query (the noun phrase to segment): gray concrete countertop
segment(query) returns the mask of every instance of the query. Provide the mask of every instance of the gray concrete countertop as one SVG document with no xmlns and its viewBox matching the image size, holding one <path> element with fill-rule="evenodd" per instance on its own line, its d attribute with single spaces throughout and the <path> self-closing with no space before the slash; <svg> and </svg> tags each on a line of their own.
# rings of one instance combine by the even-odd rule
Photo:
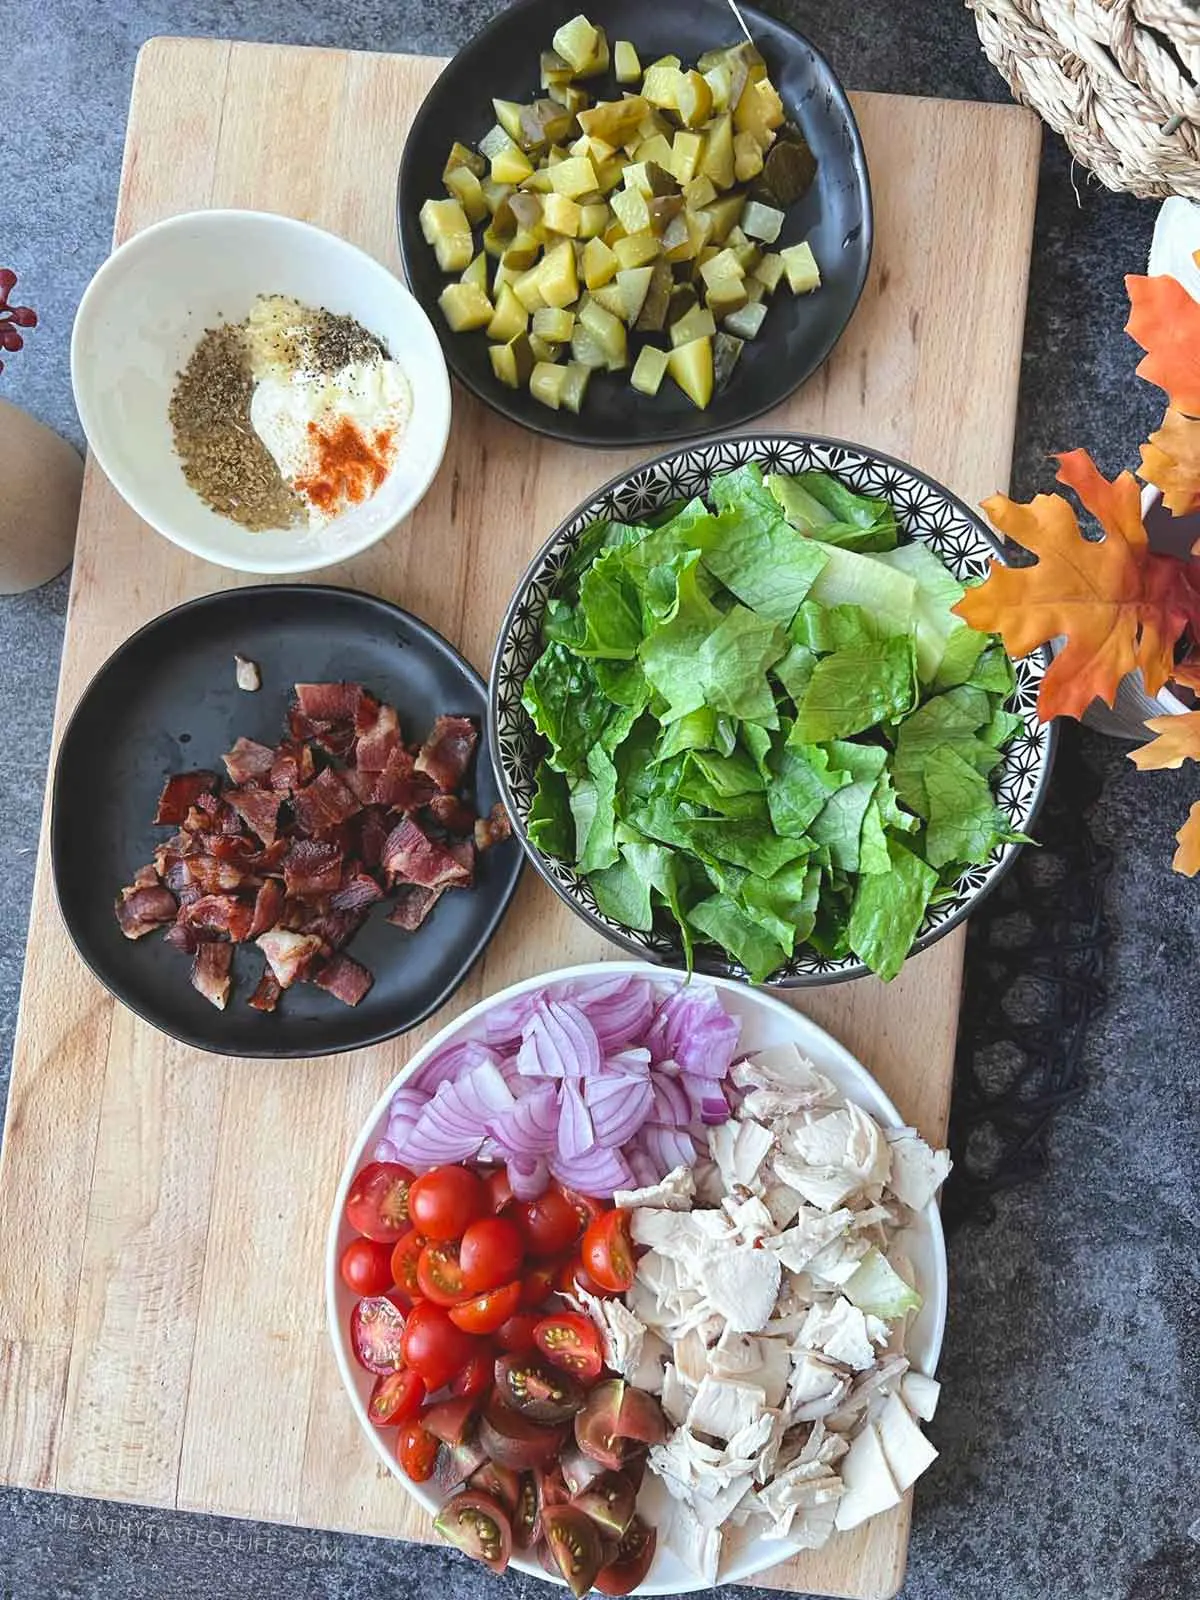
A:
<svg viewBox="0 0 1200 1600">
<path fill-rule="evenodd" d="M 1001 1198 L 994 1223 L 955 1236 L 943 1406 L 931 1431 L 942 1457 L 918 1487 L 906 1600 L 1193 1600 L 1200 1595 L 1200 1384 L 1194 1346 L 1200 1319 L 1200 1007 L 1195 1003 L 1200 887 L 1170 873 L 1173 837 L 1196 791 L 1195 770 L 1138 777 L 1117 746 L 1087 739 L 1087 758 L 1105 780 L 1089 826 L 1115 857 L 1106 908 L 1114 928 L 1106 1006 L 1087 1039 L 1088 1094 L 1055 1126 L 1048 1177 Z M 5 158 L 0 190 L 0 262 L 20 271 L 22 300 L 39 308 L 42 324 L 0 378 L 0 392 L 81 443 L 69 389 L 67 354 L 71 319 L 83 287 L 109 248 L 131 74 L 138 46 L 153 34 L 206 34 L 356 48 L 450 53 L 500 6 L 456 0 L 437 8 L 409 0 L 344 7 L 325 0 L 8 0 L 0 9 L 0 118 Z M 441 1592 L 471 1600 L 549 1592 L 518 1576 L 495 1581 L 454 1553 L 0 1490 L 0 1600 L 266 1600 L 283 1592 L 300 1600 L 363 1600 Z M 1137 446 L 1161 414 L 1161 396 L 1133 377 L 1137 354 L 1124 334 L 1123 273 L 1143 270 L 1155 207 L 1109 194 L 1072 167 L 1060 142 L 1048 135 L 1043 159 L 1013 489 L 1022 498 L 1051 485 L 1050 451 L 1085 444 L 1108 472 L 1137 463 Z M 9 912 L 0 930 L 0 1095 L 7 1077 L 67 586 L 65 577 L 32 595 L 0 602 L 0 871 Z M 849 87 L 981 99 L 1006 99 L 1006 89 L 981 54 L 969 14 L 952 0 L 768 1 L 768 7 L 815 38 Z"/>
</svg>

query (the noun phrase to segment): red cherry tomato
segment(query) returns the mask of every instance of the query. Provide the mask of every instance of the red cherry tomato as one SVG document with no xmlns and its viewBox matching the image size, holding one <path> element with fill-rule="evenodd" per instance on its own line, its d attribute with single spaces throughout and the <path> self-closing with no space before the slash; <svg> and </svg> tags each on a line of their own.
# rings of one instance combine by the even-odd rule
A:
<svg viewBox="0 0 1200 1600">
<path fill-rule="evenodd" d="M 502 1350 L 512 1353 L 525 1353 L 535 1348 L 534 1331 L 540 1319 L 536 1314 L 529 1312 L 517 1312 L 499 1327 L 496 1333 L 496 1341 Z"/>
<path fill-rule="evenodd" d="M 557 1190 L 551 1189 L 535 1200 L 515 1206 L 515 1219 L 524 1237 L 529 1253 L 541 1257 L 556 1256 L 569 1249 L 579 1235 L 580 1221 L 573 1205 Z"/>
<path fill-rule="evenodd" d="M 395 1242 L 409 1226 L 408 1195 L 414 1174 L 397 1163 L 373 1162 L 361 1169 L 350 1186 L 346 1201 L 345 1214 L 351 1226 L 365 1237 L 381 1242 Z"/>
<path fill-rule="evenodd" d="M 437 1390 L 457 1376 L 479 1350 L 479 1342 L 455 1326 L 441 1307 L 422 1300 L 414 1307 L 405 1324 L 401 1348 L 402 1361 L 421 1376 L 431 1392 Z"/>
<path fill-rule="evenodd" d="M 573 1313 L 562 1313 L 538 1320 L 534 1332 L 534 1345 L 554 1364 L 586 1381 L 598 1377 L 603 1365 L 603 1356 L 598 1330 L 588 1319 Z"/>
<path fill-rule="evenodd" d="M 392 1288 L 394 1282 L 391 1267 L 392 1248 L 387 1244 L 360 1237 L 351 1241 L 343 1252 L 340 1263 L 340 1274 L 349 1291 L 359 1296 L 373 1296 L 382 1295 Z"/>
<path fill-rule="evenodd" d="M 487 1192 L 489 1212 L 499 1214 L 513 1198 L 511 1183 L 505 1168 L 501 1167 L 491 1170 L 483 1179 Z"/>
<path fill-rule="evenodd" d="M 465 1286 L 459 1259 L 458 1246 L 451 1241 L 431 1241 L 424 1244 L 417 1261 L 416 1275 L 420 1295 L 440 1306 L 453 1306 L 470 1297 L 470 1292 Z"/>
<path fill-rule="evenodd" d="M 624 1293 L 632 1286 L 635 1274 L 635 1256 L 629 1231 L 628 1212 L 614 1208 L 588 1225 L 581 1246 L 581 1256 L 584 1267 L 601 1287 L 615 1293 Z"/>
<path fill-rule="evenodd" d="M 521 1303 L 521 1309 L 535 1310 L 541 1307 L 555 1287 L 556 1274 L 559 1269 L 559 1263 L 547 1262 L 528 1269 L 524 1275 Z"/>
<path fill-rule="evenodd" d="M 490 1387 L 493 1379 L 494 1359 L 490 1347 L 473 1355 L 456 1377 L 450 1383 L 450 1393 L 457 1397 L 474 1397 Z"/>
<path fill-rule="evenodd" d="M 477 1335 L 494 1333 L 518 1311 L 521 1300 L 522 1285 L 519 1279 L 508 1284 L 488 1291 L 452 1308 L 449 1313 L 451 1322 L 466 1332 Z"/>
<path fill-rule="evenodd" d="M 395 1372 L 402 1364 L 402 1340 L 406 1325 L 404 1316 L 398 1306 L 388 1297 L 371 1297 L 360 1300 L 355 1306 L 350 1319 L 351 1344 L 357 1361 L 367 1370 L 380 1374 Z"/>
<path fill-rule="evenodd" d="M 439 1441 L 417 1421 L 411 1420 L 404 1425 L 397 1442 L 397 1459 L 402 1469 L 412 1482 L 425 1482 L 433 1475 L 438 1453 Z"/>
<path fill-rule="evenodd" d="M 421 1292 L 417 1276 L 417 1265 L 419 1256 L 426 1242 L 423 1236 L 414 1229 L 409 1229 L 393 1246 L 390 1264 L 393 1282 L 412 1300 L 420 1298 Z"/>
<path fill-rule="evenodd" d="M 518 1226 L 506 1217 L 490 1216 L 471 1222 L 461 1238 L 459 1257 L 464 1285 L 472 1294 L 479 1294 L 507 1283 L 519 1275 L 524 1256 L 524 1242 Z"/>
<path fill-rule="evenodd" d="M 422 1379 L 414 1372 L 407 1369 L 401 1370 L 378 1377 L 368 1402 L 368 1415 L 371 1422 L 379 1427 L 398 1425 L 407 1421 L 418 1414 L 425 1399 L 426 1387 Z"/>
<path fill-rule="evenodd" d="M 579 1222 L 579 1228 L 581 1233 L 598 1217 L 603 1215 L 608 1208 L 604 1202 L 594 1197 L 585 1195 L 560 1185 L 556 1185 L 563 1196 L 575 1209 Z"/>
<path fill-rule="evenodd" d="M 460 1239 L 468 1224 L 485 1213 L 488 1204 L 486 1187 L 475 1174 L 460 1166 L 442 1166 L 423 1174 L 413 1181 L 408 1198 L 408 1211 L 413 1225 L 429 1239 L 440 1240 Z"/>
<path fill-rule="evenodd" d="M 554 1284 L 558 1292 L 565 1295 L 574 1294 L 580 1289 L 598 1298 L 611 1298 L 611 1293 L 596 1282 L 583 1265 L 579 1257 L 575 1255 L 567 1258 L 559 1265 L 555 1273 Z"/>
</svg>

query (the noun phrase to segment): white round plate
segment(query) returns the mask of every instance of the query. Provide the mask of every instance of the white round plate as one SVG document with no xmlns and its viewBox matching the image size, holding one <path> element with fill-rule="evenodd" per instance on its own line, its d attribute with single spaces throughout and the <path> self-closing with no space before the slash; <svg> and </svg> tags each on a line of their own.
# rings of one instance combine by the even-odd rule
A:
<svg viewBox="0 0 1200 1600">
<path fill-rule="evenodd" d="M 517 983 L 477 1004 L 436 1035 L 403 1068 L 376 1103 L 348 1157 L 336 1195 L 328 1233 L 326 1257 L 326 1301 L 329 1330 L 341 1378 L 361 1428 L 380 1462 L 424 1509 L 434 1515 L 443 1497 L 404 1476 L 393 1456 L 395 1430 L 377 1430 L 368 1420 L 366 1408 L 374 1378 L 354 1360 L 346 1333 L 355 1298 L 341 1282 L 337 1264 L 353 1233 L 343 1217 L 346 1194 L 356 1173 L 384 1133 L 391 1096 L 438 1051 L 461 1040 L 484 1037 L 487 1013 L 528 990 L 564 986 L 623 973 L 646 978 L 662 987 L 681 985 L 681 976 L 642 962 L 606 961 L 562 969 Z M 785 1003 L 735 980 L 697 977 L 693 982 L 715 986 L 726 1009 L 743 1024 L 739 1053 L 794 1042 L 842 1092 L 888 1128 L 905 1125 L 896 1108 L 864 1066 L 814 1022 Z M 943 1232 L 937 1205 L 932 1201 L 903 1235 L 904 1249 L 912 1263 L 924 1306 L 908 1330 L 907 1349 L 914 1366 L 932 1375 L 940 1353 L 947 1306 L 947 1267 Z M 673 1553 L 660 1548 L 639 1594 L 680 1594 L 709 1589 Z M 759 1539 L 742 1550 L 720 1575 L 721 1582 L 746 1581 L 796 1553 L 790 1542 Z M 537 1562 L 516 1554 L 509 1565 L 522 1573 L 556 1583 Z"/>
<path fill-rule="evenodd" d="M 417 506 L 439 469 L 449 432 L 452 400 L 445 363 L 433 325 L 403 283 L 374 258 L 333 234 L 286 216 L 249 211 L 213 210 L 178 215 L 148 228 L 120 247 L 98 271 L 81 300 L 72 335 L 71 368 L 75 401 L 88 442 L 109 479 L 136 513 L 172 542 L 209 561 L 243 572 L 279 574 L 316 570 L 348 559 L 380 540 Z M 174 446 L 167 410 L 176 377 L 206 329 L 245 318 L 259 294 L 281 294 L 354 318 L 382 341 L 408 378 L 413 406 L 397 461 L 374 497 L 320 527 L 250 532 L 210 509 L 187 484 Z"/>
</svg>

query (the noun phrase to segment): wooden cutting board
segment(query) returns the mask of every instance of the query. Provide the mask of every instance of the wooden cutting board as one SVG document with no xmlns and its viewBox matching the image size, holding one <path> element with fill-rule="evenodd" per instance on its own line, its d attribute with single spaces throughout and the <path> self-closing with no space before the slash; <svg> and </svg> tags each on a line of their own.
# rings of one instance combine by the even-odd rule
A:
<svg viewBox="0 0 1200 1600">
<path fill-rule="evenodd" d="M 410 1053 L 451 1017 L 486 993 L 534 972 L 613 953 L 528 873 L 495 943 L 449 1007 L 409 1037 L 353 1056 L 277 1064 L 212 1058 L 174 1045 L 112 1001 L 76 958 L 55 907 L 43 830 L 0 1173 L 0 1480 L 34 1488 L 412 1539 L 432 1534 L 399 1485 L 376 1467 L 341 1391 L 324 1328 L 322 1260 L 328 1208 L 346 1151 L 373 1101 Z M 854 98 L 872 174 L 878 232 L 871 276 L 856 316 L 827 367 L 763 425 L 843 436 L 897 453 L 973 501 L 1005 484 L 1010 468 L 1039 142 L 1037 119 L 1018 108 L 861 94 Z M 188 209 L 229 205 L 287 212 L 343 234 L 399 270 L 393 220 L 395 177 L 409 121 L 442 65 L 431 59 L 162 38 L 146 45 L 138 61 L 115 230 L 117 243 L 154 221 Z M 414 518 L 377 548 L 323 579 L 386 595 L 433 623 L 485 671 L 502 609 L 519 573 L 547 533 L 588 491 L 636 458 L 561 447 L 514 428 L 456 389 L 453 438 L 437 482 Z M 129 632 L 165 608 L 239 579 L 182 553 L 143 525 L 90 463 L 84 492 L 54 738 L 90 677 Z M 804 994 L 796 1002 L 852 1048 L 930 1140 L 946 1130 L 963 947 L 961 930 L 910 964 L 890 988 L 871 980 Z M 893 1595 L 904 1577 L 910 1503 L 764 1579 L 780 1589 L 860 1597 Z"/>
</svg>

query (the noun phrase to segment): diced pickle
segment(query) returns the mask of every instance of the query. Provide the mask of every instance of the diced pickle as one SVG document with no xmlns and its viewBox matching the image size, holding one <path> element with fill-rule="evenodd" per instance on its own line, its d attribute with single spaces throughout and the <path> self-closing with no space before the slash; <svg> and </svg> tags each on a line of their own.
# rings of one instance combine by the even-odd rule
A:
<svg viewBox="0 0 1200 1600">
<path fill-rule="evenodd" d="M 675 107 L 685 127 L 693 129 L 702 127 L 713 111 L 713 97 L 711 87 L 699 72 L 692 70 L 680 75 L 675 88 Z"/>
<path fill-rule="evenodd" d="M 804 242 L 781 251 L 781 257 L 790 288 L 794 294 L 808 293 L 819 287 L 821 282 L 819 268 L 808 243 Z"/>
<path fill-rule="evenodd" d="M 611 281 L 618 270 L 618 256 L 600 238 L 594 238 L 588 241 L 583 253 L 583 272 L 585 284 L 589 290 L 594 290 Z"/>
<path fill-rule="evenodd" d="M 489 210 L 494 217 L 503 203 L 512 193 L 513 185 L 497 183 L 489 174 L 480 180 L 482 193 Z"/>
<path fill-rule="evenodd" d="M 668 263 L 660 258 L 654 262 L 652 274 L 645 299 L 634 327 L 638 332 L 659 332 L 665 325 L 672 291 L 673 279 L 672 269 Z"/>
<path fill-rule="evenodd" d="M 542 211 L 542 219 L 545 227 L 554 232 L 571 237 L 577 237 L 581 222 L 581 207 L 574 201 L 559 193 L 553 193 L 546 196 Z"/>
<path fill-rule="evenodd" d="M 615 241 L 611 248 L 621 269 L 629 269 L 653 263 L 661 253 L 661 244 L 649 231 L 625 236 Z"/>
<path fill-rule="evenodd" d="M 817 163 L 803 134 L 791 124 L 785 124 L 765 157 L 762 171 L 754 187 L 753 197 L 785 210 L 803 196 L 809 189 L 816 175 Z"/>
<path fill-rule="evenodd" d="M 672 145 L 672 156 L 670 164 L 670 170 L 681 185 L 689 181 L 697 175 L 705 144 L 704 136 L 690 131 L 682 130 L 675 135 Z"/>
<path fill-rule="evenodd" d="M 732 276 L 741 278 L 744 274 L 742 265 L 734 250 L 727 248 L 717 252 L 701 267 L 700 272 L 706 283 Z"/>
<path fill-rule="evenodd" d="M 748 302 L 745 306 L 725 318 L 723 324 L 724 330 L 744 340 L 750 340 L 757 336 L 767 313 L 767 305 L 763 302 Z"/>
<path fill-rule="evenodd" d="M 552 364 L 557 361 L 562 351 L 562 347 L 545 340 L 539 336 L 531 333 L 529 337 L 529 344 L 534 361 Z"/>
<path fill-rule="evenodd" d="M 488 132 L 480 142 L 479 147 L 480 154 L 490 163 L 495 157 L 505 151 L 516 147 L 512 138 L 501 125 L 496 124 Z"/>
<path fill-rule="evenodd" d="M 589 105 L 589 94 L 580 86 L 572 83 L 560 84 L 549 86 L 548 93 L 550 97 L 572 115 L 577 115 Z"/>
<path fill-rule="evenodd" d="M 704 208 L 704 212 L 710 219 L 712 225 L 710 237 L 717 243 L 723 243 L 737 224 L 745 204 L 744 197 L 738 193 L 723 196 L 713 203 Z"/>
<path fill-rule="evenodd" d="M 720 60 L 702 74 L 709 86 L 712 97 L 713 111 L 718 114 L 730 109 L 730 100 L 732 85 L 732 72 L 728 63 Z"/>
<path fill-rule="evenodd" d="M 651 233 L 662 237 L 670 223 L 682 213 L 684 206 L 682 194 L 654 196 L 648 203 Z"/>
<path fill-rule="evenodd" d="M 470 228 L 465 212 L 456 198 L 441 200 L 429 199 L 422 205 L 419 215 L 419 221 L 425 241 L 433 245 L 438 239 L 464 234 L 470 235 Z"/>
<path fill-rule="evenodd" d="M 552 43 L 553 52 L 567 64 L 577 74 L 592 58 L 598 44 L 597 30 L 583 14 L 579 14 L 556 30 Z"/>
<path fill-rule="evenodd" d="M 699 303 L 698 292 L 692 284 L 680 283 L 669 290 L 669 302 L 666 310 L 665 325 L 669 327 L 686 315 Z"/>
<path fill-rule="evenodd" d="M 712 312 L 706 307 L 697 304 L 683 316 L 671 325 L 670 332 L 672 348 L 706 337 L 710 338 L 716 334 L 716 325 Z"/>
<path fill-rule="evenodd" d="M 619 286 L 614 282 L 592 291 L 591 298 L 593 302 L 601 306 L 613 315 L 624 320 L 625 312 L 625 297 Z"/>
<path fill-rule="evenodd" d="M 582 407 L 591 373 L 591 369 L 579 362 L 571 361 L 566 364 L 560 398 L 560 404 L 564 408 L 578 414 Z"/>
<path fill-rule="evenodd" d="M 466 166 L 460 166 L 450 170 L 445 179 L 445 185 L 451 196 L 459 201 L 469 222 L 473 225 L 483 221 L 489 214 L 487 202 L 478 176 Z"/>
<path fill-rule="evenodd" d="M 651 345 L 645 345 L 640 352 L 634 366 L 630 380 L 631 386 L 643 394 L 653 396 L 657 393 L 666 374 L 668 365 L 668 353 Z"/>
<path fill-rule="evenodd" d="M 602 234 L 608 222 L 610 213 L 607 205 L 602 202 L 582 203 L 579 235 L 581 239 L 590 240 Z"/>
<path fill-rule="evenodd" d="M 499 381 L 513 388 L 521 388 L 526 384 L 533 369 L 534 359 L 528 338 L 522 333 L 505 344 L 493 344 L 489 346 L 489 356 L 494 374 Z"/>
<path fill-rule="evenodd" d="M 506 202 L 508 210 L 518 229 L 532 232 L 542 220 L 543 200 L 539 195 L 519 190 L 513 192 Z M 497 224 L 503 223 L 505 213 L 503 205 L 497 213 Z"/>
<path fill-rule="evenodd" d="M 765 151 L 773 141 L 773 133 L 784 121 L 783 108 L 778 94 L 768 79 L 764 78 L 758 81 L 749 80 L 734 108 L 734 122 L 737 132 L 750 132 Z"/>
<path fill-rule="evenodd" d="M 772 244 L 778 239 L 785 219 L 782 211 L 755 201 L 751 200 L 746 203 L 740 222 L 741 229 L 750 238 Z"/>
<path fill-rule="evenodd" d="M 607 355 L 597 339 L 577 318 L 576 325 L 571 342 L 571 354 L 575 361 L 590 370 L 602 370 L 608 367 Z"/>
<path fill-rule="evenodd" d="M 534 367 L 529 382 L 530 394 L 539 402 L 557 411 L 561 405 L 566 378 L 566 368 L 539 360 Z"/>
<path fill-rule="evenodd" d="M 668 374 L 699 409 L 705 409 L 711 401 L 714 383 L 712 340 L 706 336 L 672 349 L 668 357 Z"/>
<path fill-rule="evenodd" d="M 685 202 L 689 209 L 701 209 L 708 206 L 717 199 L 717 191 L 710 178 L 701 173 L 684 185 L 684 194 Z"/>
<path fill-rule="evenodd" d="M 541 263 L 524 271 L 512 284 L 513 291 L 520 303 L 531 313 L 547 304 L 541 289 Z"/>
<path fill-rule="evenodd" d="M 540 81 L 542 89 L 548 89 L 555 85 L 569 84 L 573 75 L 571 65 L 553 50 L 543 50 L 540 56 Z"/>
<path fill-rule="evenodd" d="M 473 241 L 469 232 L 465 234 L 458 233 L 442 235 L 433 241 L 435 256 L 440 269 L 446 273 L 457 273 L 467 269 L 473 257 Z"/>
<path fill-rule="evenodd" d="M 670 170 L 672 159 L 672 144 L 662 132 L 656 132 L 638 145 L 634 153 L 636 161 L 643 163 L 653 162 L 666 170 Z"/>
<path fill-rule="evenodd" d="M 532 325 L 533 333 L 549 343 L 569 343 L 574 327 L 575 318 L 572 312 L 560 308 L 544 307 L 533 312 Z"/>
<path fill-rule="evenodd" d="M 474 258 L 462 274 L 460 282 L 474 285 L 486 294 L 488 290 L 488 266 L 486 253 L 481 251 Z"/>
<path fill-rule="evenodd" d="M 578 319 L 595 338 L 604 354 L 608 370 L 618 370 L 626 364 L 627 343 L 625 326 L 617 317 L 593 301 L 583 308 Z"/>
<path fill-rule="evenodd" d="M 650 230 L 650 213 L 646 197 L 637 187 L 622 190 L 613 194 L 610 201 L 610 207 L 627 234 L 632 235 Z"/>
<path fill-rule="evenodd" d="M 510 148 L 502 150 L 491 159 L 491 175 L 496 182 L 518 184 L 531 175 L 534 169 L 527 155 L 513 143 Z"/>
<path fill-rule="evenodd" d="M 738 183 L 746 183 L 762 171 L 764 163 L 762 150 L 753 134 L 740 132 L 734 135 L 734 166 L 735 178 Z"/>
<path fill-rule="evenodd" d="M 738 310 L 747 303 L 750 297 L 746 282 L 740 275 L 706 280 L 705 302 L 715 318 L 721 318 Z"/>
<path fill-rule="evenodd" d="M 478 178 L 483 178 L 487 165 L 486 158 L 457 141 L 452 144 L 443 172 L 443 181 L 446 182 L 453 171 L 464 168 Z"/>
<path fill-rule="evenodd" d="M 771 252 L 765 252 L 753 270 L 753 277 L 759 281 L 769 293 L 774 293 L 785 271 L 785 266 L 781 255 Z"/>
<path fill-rule="evenodd" d="M 571 157 L 548 169 L 552 189 L 572 199 L 594 192 L 597 188 L 597 177 L 591 161 L 586 157 Z"/>
<path fill-rule="evenodd" d="M 439 296 L 439 306 L 453 332 L 463 332 L 487 326 L 494 313 L 494 309 L 486 294 L 474 284 L 459 282 L 448 285 Z"/>
<path fill-rule="evenodd" d="M 518 270 L 526 270 L 534 266 L 542 252 L 542 242 L 534 233 L 524 231 L 515 235 L 506 248 L 501 258 L 504 265 Z"/>
<path fill-rule="evenodd" d="M 628 326 L 634 326 L 644 306 L 654 273 L 652 265 L 620 270 L 617 274 L 616 280 L 623 302 L 622 318 Z"/>
<path fill-rule="evenodd" d="M 640 60 L 633 44 L 625 40 L 618 40 L 614 47 L 613 62 L 618 83 L 629 84 L 638 82 L 642 75 Z"/>
<path fill-rule="evenodd" d="M 699 171 L 708 178 L 719 191 L 731 189 L 735 180 L 735 164 L 732 117 L 726 112 L 711 123 L 706 133 L 704 151 L 700 162 Z"/>
<path fill-rule="evenodd" d="M 641 89 L 642 96 L 655 107 L 672 110 L 677 109 L 677 97 L 682 78 L 678 65 L 656 63 L 646 69 L 643 75 Z"/>
<path fill-rule="evenodd" d="M 713 358 L 714 388 L 718 393 L 727 385 L 743 349 L 744 341 L 722 330 L 716 334 L 713 340 Z"/>
<path fill-rule="evenodd" d="M 635 132 L 649 109 L 646 99 L 639 95 L 633 95 L 620 100 L 601 103 L 590 109 L 579 113 L 578 121 L 583 133 L 589 137 L 603 140 L 615 148 L 624 145 Z"/>
<path fill-rule="evenodd" d="M 552 307 L 567 307 L 578 297 L 579 290 L 574 251 L 569 241 L 564 241 L 546 254 L 539 268 L 539 288 L 545 304 Z"/>
<path fill-rule="evenodd" d="M 507 344 L 526 331 L 530 315 L 515 294 L 510 284 L 504 281 L 495 289 L 495 312 L 487 328 L 488 338 Z"/>
</svg>

